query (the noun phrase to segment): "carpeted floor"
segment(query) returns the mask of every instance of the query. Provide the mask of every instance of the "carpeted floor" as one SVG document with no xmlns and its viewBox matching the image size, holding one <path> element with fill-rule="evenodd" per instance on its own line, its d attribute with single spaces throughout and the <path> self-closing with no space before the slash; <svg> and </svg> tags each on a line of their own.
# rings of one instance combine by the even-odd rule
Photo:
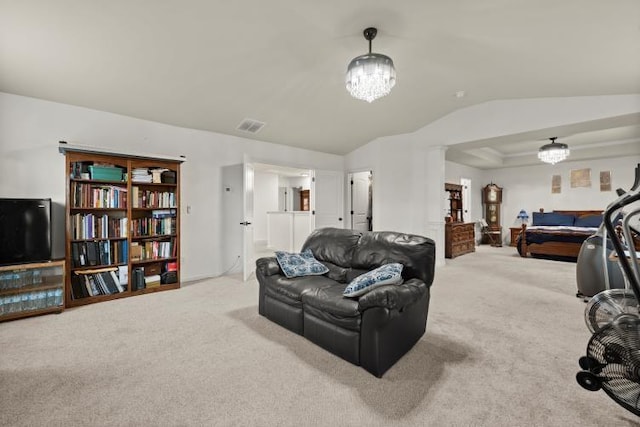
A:
<svg viewBox="0 0 640 427">
<path fill-rule="evenodd" d="M 63 313 L 0 323 L 0 425 L 130 426 L 199 425 L 297 425 L 544 426 L 639 426 L 639 418 L 614 403 L 604 392 L 587 392 L 576 384 L 577 359 L 584 354 L 589 335 L 583 320 L 584 303 L 575 297 L 575 264 L 519 258 L 513 248 L 478 247 L 478 252 L 450 260 L 436 271 L 426 334 L 408 354 L 379 379 L 257 315 L 257 284 L 254 280 L 244 283 L 232 276 L 193 283 L 177 290 L 70 309 Z"/>
</svg>

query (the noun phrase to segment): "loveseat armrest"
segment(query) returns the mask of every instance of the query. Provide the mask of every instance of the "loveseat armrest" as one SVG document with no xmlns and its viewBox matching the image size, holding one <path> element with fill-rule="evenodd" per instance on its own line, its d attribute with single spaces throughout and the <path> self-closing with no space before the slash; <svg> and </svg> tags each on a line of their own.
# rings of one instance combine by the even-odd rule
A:
<svg viewBox="0 0 640 427">
<path fill-rule="evenodd" d="M 256 260 L 256 269 L 265 277 L 274 275 L 278 274 L 282 275 L 284 274 L 280 267 L 280 266 L 275 257 L 264 257 Z"/>
<path fill-rule="evenodd" d="M 421 299 L 427 291 L 427 285 L 421 280 L 415 278 L 407 281 L 400 285 L 387 285 L 378 287 L 361 296 L 358 301 L 360 312 L 373 307 L 383 307 L 392 310 L 401 310 L 417 301 Z"/>
</svg>

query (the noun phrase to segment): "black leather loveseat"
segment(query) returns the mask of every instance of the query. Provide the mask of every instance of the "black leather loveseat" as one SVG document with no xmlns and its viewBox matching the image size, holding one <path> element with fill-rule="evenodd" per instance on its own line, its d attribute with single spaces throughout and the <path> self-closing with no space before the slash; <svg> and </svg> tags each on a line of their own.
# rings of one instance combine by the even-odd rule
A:
<svg viewBox="0 0 640 427">
<path fill-rule="evenodd" d="M 425 332 L 430 293 L 429 288 L 433 281 L 435 261 L 435 246 L 432 240 L 424 237 L 393 232 L 368 232 L 331 228 L 324 228 L 313 231 L 304 244 L 302 250 L 310 249 L 316 259 L 329 268 L 329 272 L 323 275 L 289 278 L 285 277 L 275 257 L 261 258 L 256 261 L 256 273 L 259 284 L 259 313 L 267 318 L 304 337 L 350 362 L 360 366 L 379 378 L 416 343 Z M 380 286 L 357 298 L 345 298 L 342 293 L 349 282 L 356 277 L 380 266 L 392 262 L 402 263 L 403 284 Z"/>
</svg>

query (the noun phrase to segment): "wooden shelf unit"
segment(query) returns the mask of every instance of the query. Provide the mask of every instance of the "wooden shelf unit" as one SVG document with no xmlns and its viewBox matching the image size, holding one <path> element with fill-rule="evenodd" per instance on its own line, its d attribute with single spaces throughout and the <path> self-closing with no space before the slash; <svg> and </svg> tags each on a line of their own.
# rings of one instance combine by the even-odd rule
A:
<svg viewBox="0 0 640 427">
<path fill-rule="evenodd" d="M 462 185 L 449 183 L 445 183 L 445 189 L 449 194 L 448 201 L 449 199 L 449 218 L 448 222 L 464 222 L 463 208 L 462 197 Z"/>
<path fill-rule="evenodd" d="M 63 311 L 64 307 L 64 287 L 65 263 L 63 259 L 56 261 L 0 266 L 0 321 L 11 320 L 19 318 Z"/>
<path fill-rule="evenodd" d="M 83 305 L 153 292 L 180 288 L 180 161 L 105 153 L 89 152 L 65 148 L 66 206 L 66 257 L 65 302 L 67 307 Z M 154 276 L 154 287 L 136 289 L 132 286 L 134 269 L 144 269 L 145 281 Z M 122 179 L 93 179 L 99 173 L 86 175 L 89 165 L 94 170 L 104 168 L 105 173 L 118 172 L 108 168 L 121 168 Z M 147 170 L 153 181 L 148 183 L 142 175 Z M 131 255 L 133 251 L 144 259 L 136 259 Z M 161 284 L 157 286 L 157 276 L 161 277 Z"/>
</svg>

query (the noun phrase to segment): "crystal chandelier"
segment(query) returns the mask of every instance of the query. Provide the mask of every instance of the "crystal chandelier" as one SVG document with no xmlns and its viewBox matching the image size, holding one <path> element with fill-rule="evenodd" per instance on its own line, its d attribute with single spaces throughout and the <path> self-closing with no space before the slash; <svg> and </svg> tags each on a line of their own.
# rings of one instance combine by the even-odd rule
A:
<svg viewBox="0 0 640 427">
<path fill-rule="evenodd" d="M 356 57 L 349 63 L 346 75 L 346 88 L 353 97 L 359 99 L 364 100 L 370 103 L 376 99 L 388 95 L 395 84 L 396 80 L 396 73 L 392 59 L 385 55 L 371 52 L 371 44 L 377 33 L 377 29 L 372 27 L 364 30 L 364 38 L 369 41 L 369 53 Z"/>
<path fill-rule="evenodd" d="M 551 143 L 543 145 L 539 150 L 538 154 L 538 158 L 542 161 L 553 165 L 557 163 L 566 159 L 570 153 L 570 151 L 567 144 L 559 143 L 554 142 L 558 137 L 550 137 Z"/>
</svg>

